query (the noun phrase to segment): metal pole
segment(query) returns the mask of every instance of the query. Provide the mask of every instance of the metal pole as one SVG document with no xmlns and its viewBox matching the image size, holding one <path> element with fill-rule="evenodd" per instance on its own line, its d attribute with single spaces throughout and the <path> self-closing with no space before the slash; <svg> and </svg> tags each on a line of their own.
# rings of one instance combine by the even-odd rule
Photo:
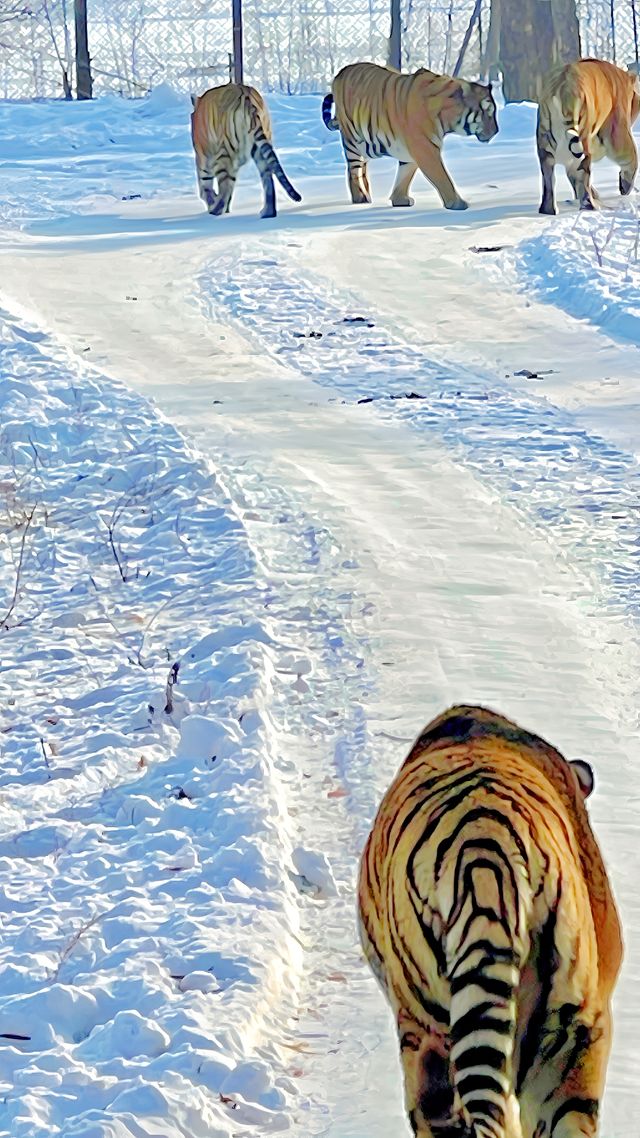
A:
<svg viewBox="0 0 640 1138">
<path fill-rule="evenodd" d="M 389 66 L 393 67 L 399 71 L 402 69 L 401 15 L 401 0 L 391 0 L 390 5 L 391 26 L 389 39 L 388 62 Z"/>
<path fill-rule="evenodd" d="M 233 46 L 234 82 L 238 84 L 243 84 L 243 39 L 242 16 L 242 0 L 232 0 L 233 40 Z"/>
<path fill-rule="evenodd" d="M 75 0 L 74 5 L 76 52 L 76 96 L 78 100 L 92 99 L 92 81 L 88 43 L 86 0 Z"/>
<path fill-rule="evenodd" d="M 610 22 L 611 36 L 612 58 L 614 63 L 616 63 L 616 39 L 615 16 L 615 0 L 610 0 Z"/>
</svg>

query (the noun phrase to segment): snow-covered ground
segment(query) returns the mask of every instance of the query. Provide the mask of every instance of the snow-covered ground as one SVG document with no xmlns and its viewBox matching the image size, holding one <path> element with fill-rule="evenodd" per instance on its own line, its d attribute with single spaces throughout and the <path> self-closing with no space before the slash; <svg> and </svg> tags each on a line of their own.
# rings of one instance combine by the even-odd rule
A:
<svg viewBox="0 0 640 1138">
<path fill-rule="evenodd" d="M 358 855 L 380 795 L 414 735 L 431 716 L 454 700 L 486 702 L 594 764 L 597 782 L 591 809 L 621 907 L 628 952 L 616 999 L 616 1031 L 602 1138 L 635 1138 L 640 1095 L 633 1052 L 640 1031 L 638 674 L 640 665 L 637 506 L 640 487 L 640 278 L 636 198 L 619 205 L 613 166 L 594 168 L 606 207 L 600 215 L 539 218 L 533 107 L 508 107 L 491 146 L 452 137 L 444 150 L 452 175 L 472 206 L 466 214 L 448 214 L 420 180 L 413 211 L 389 208 L 392 162 L 373 164 L 374 205 L 347 205 L 340 140 L 323 128 L 317 98 L 272 99 L 277 150 L 304 202 L 296 207 L 280 194 L 278 220 L 261 222 L 258 175 L 246 167 L 229 218 L 210 219 L 196 196 L 188 126 L 189 101 L 163 88 L 141 103 L 0 104 L 0 641 L 0 923 L 0 1135 L 4 1138 L 176 1138 L 271 1133 L 378 1138 L 406 1132 L 392 1023 L 357 948 L 353 888 Z"/>
</svg>

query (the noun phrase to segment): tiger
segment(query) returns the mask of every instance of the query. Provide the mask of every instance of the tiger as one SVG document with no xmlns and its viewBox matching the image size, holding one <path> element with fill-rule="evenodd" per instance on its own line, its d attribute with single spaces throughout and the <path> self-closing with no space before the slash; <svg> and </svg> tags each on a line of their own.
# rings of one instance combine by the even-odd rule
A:
<svg viewBox="0 0 640 1138">
<path fill-rule="evenodd" d="M 302 197 L 287 178 L 272 146 L 272 132 L 270 116 L 264 100 L 257 90 L 249 85 L 229 83 L 209 90 L 200 96 L 192 96 L 191 134 L 195 155 L 199 192 L 210 214 L 217 215 L 229 212 L 238 170 L 252 157 L 258 169 L 264 190 L 264 204 L 260 218 L 273 218 L 277 214 L 273 174 L 277 178 L 291 199 L 300 202 Z"/>
<path fill-rule="evenodd" d="M 611 996 L 624 952 L 619 918 L 599 849 L 589 822 L 585 801 L 594 786 L 593 770 L 585 760 L 567 761 L 554 747 L 502 715 L 481 706 L 456 705 L 439 715 L 421 732 L 382 801 L 361 857 L 358 887 L 359 926 L 364 953 L 391 1006 L 398 1032 L 407 1113 L 415 1135 L 427 1138 L 593 1138 L 597 1134 L 598 1116 L 611 1042 Z"/>
<path fill-rule="evenodd" d="M 556 214 L 554 171 L 556 161 L 564 165 L 579 208 L 586 211 L 596 208 L 598 196 L 591 184 L 591 164 L 606 156 L 619 166 L 619 190 L 622 195 L 628 195 L 633 187 L 638 165 L 637 151 L 631 129 L 640 111 L 640 82 L 637 76 L 606 61 L 588 58 L 552 69 L 544 79 L 537 117 L 537 149 L 543 184 L 542 200 L 539 209 L 540 214 Z"/>
<path fill-rule="evenodd" d="M 420 69 L 409 75 L 373 63 L 361 62 L 345 66 L 334 78 L 331 92 L 325 96 L 322 106 L 323 121 L 330 130 L 340 131 L 347 164 L 349 188 L 353 204 L 372 202 L 367 167 L 367 160 L 391 155 L 399 161 L 399 167 L 391 195 L 391 205 L 398 207 L 414 206 L 414 200 L 408 192 L 418 168 L 436 189 L 445 207 L 452 210 L 465 210 L 469 205 L 458 193 L 443 164 L 441 152 L 444 137 L 451 133 L 474 136 L 486 143 L 498 132 L 496 105 L 489 87 Z"/>
</svg>

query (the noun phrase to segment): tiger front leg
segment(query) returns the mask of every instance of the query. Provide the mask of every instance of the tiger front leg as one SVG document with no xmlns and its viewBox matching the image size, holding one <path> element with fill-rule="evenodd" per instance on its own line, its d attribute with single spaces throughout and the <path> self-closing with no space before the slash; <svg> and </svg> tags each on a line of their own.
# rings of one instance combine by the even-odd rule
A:
<svg viewBox="0 0 640 1138">
<path fill-rule="evenodd" d="M 414 198 L 409 195 L 409 188 L 418 168 L 416 164 L 411 162 L 400 161 L 398 167 L 396 179 L 391 194 L 391 202 L 394 207 L 410 207 L 414 205 Z"/>
<path fill-rule="evenodd" d="M 458 193 L 443 164 L 439 147 L 426 138 L 421 138 L 416 140 L 412 140 L 408 149 L 415 164 L 436 189 L 440 196 L 444 207 L 451 210 L 464 210 L 468 209 L 468 204 Z"/>
</svg>

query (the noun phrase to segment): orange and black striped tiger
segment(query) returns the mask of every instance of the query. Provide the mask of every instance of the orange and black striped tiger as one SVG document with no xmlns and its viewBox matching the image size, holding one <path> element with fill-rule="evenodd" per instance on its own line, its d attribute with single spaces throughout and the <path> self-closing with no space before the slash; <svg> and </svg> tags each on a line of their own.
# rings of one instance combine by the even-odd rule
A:
<svg viewBox="0 0 640 1138">
<path fill-rule="evenodd" d="M 415 1134 L 423 1138 L 588 1138 L 595 1136 L 611 1040 L 610 999 L 622 958 L 621 925 L 584 801 L 594 785 L 591 767 L 583 761 L 568 762 L 548 743 L 492 711 L 476 706 L 455 706 L 434 720 L 420 735 L 382 801 L 362 857 L 359 884 L 360 925 L 364 950 L 393 1010 L 399 1036 L 407 1110 Z"/>
<path fill-rule="evenodd" d="M 391 197 L 392 206 L 411 206 L 415 202 L 409 195 L 410 185 L 418 168 L 437 190 L 445 207 L 454 210 L 465 210 L 468 204 L 459 195 L 443 164 L 441 153 L 444 136 L 453 133 L 477 137 L 482 142 L 488 142 L 498 131 L 495 101 L 489 87 L 421 69 L 411 74 L 402 74 L 392 69 L 365 62 L 345 66 L 334 78 L 331 93 L 325 97 L 322 107 L 323 120 L 329 129 L 340 131 L 347 163 L 349 187 L 353 204 L 371 202 L 367 165 L 369 159 L 391 156 L 400 162 Z M 335 103 L 335 118 L 331 115 Z"/>
<path fill-rule="evenodd" d="M 273 176 L 276 177 L 292 200 L 300 201 L 301 197 L 287 178 L 272 146 L 272 131 L 269 113 L 261 94 L 252 86 L 229 83 L 209 90 L 200 96 L 192 96 L 193 112 L 191 116 L 191 127 L 200 195 L 212 215 L 228 213 L 239 168 L 252 157 L 258 169 L 264 190 L 264 205 L 260 215 L 264 218 L 276 217 L 276 203 Z"/>
<path fill-rule="evenodd" d="M 545 78 L 539 104 L 537 124 L 537 146 L 543 181 L 543 193 L 539 213 L 555 214 L 554 171 L 556 162 L 563 163 L 580 209 L 595 209 L 598 197 L 591 183 L 591 164 L 606 155 L 620 167 L 619 186 L 621 195 L 628 195 L 632 190 L 637 171 L 638 159 L 632 127 L 640 112 L 640 81 L 637 75 L 621 69 L 609 62 L 595 59 L 585 59 L 555 67 Z"/>
</svg>

